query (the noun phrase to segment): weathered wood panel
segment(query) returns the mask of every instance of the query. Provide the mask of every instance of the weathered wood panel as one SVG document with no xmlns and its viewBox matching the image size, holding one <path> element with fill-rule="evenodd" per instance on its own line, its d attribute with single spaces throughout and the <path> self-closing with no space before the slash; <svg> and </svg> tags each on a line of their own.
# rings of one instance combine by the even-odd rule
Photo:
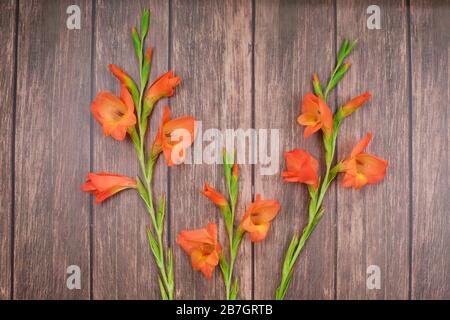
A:
<svg viewBox="0 0 450 320">
<path fill-rule="evenodd" d="M 148 243 L 145 226 L 150 223 L 146 209 L 137 193 L 133 191 L 126 191 L 98 206 L 94 204 L 93 217 L 94 258 L 93 265 L 93 299 L 159 299 L 159 290 L 157 282 L 157 270 Z M 154 48 L 151 79 L 166 71 L 168 60 L 168 1 L 97 1 L 95 25 L 94 82 L 95 94 L 100 91 L 110 91 L 118 95 L 120 90 L 120 83 L 107 69 L 108 64 L 113 63 L 124 69 L 136 79 L 138 79 L 138 63 L 134 53 L 131 37 L 131 26 L 140 27 L 140 18 L 145 7 L 151 10 L 150 29 L 146 44 Z M 118 142 L 109 137 L 104 137 L 100 126 L 94 122 L 93 133 L 93 171 L 104 171 L 122 174 L 133 177 L 140 174 L 140 170 L 131 140 L 127 138 L 125 142 Z M 155 184 L 155 194 L 159 195 L 166 190 L 167 176 L 165 168 L 159 168 L 156 173 Z M 161 105 L 153 112 L 152 133 L 148 138 L 148 142 L 153 142 L 154 133 L 160 120 Z"/>
<path fill-rule="evenodd" d="M 450 261 L 449 254 L 450 240 L 449 189 L 449 174 L 448 143 L 450 134 L 448 129 L 450 89 L 449 77 L 450 71 L 450 1 L 411 1 L 411 42 L 412 64 L 412 143 L 413 184 L 412 205 L 413 213 L 412 270 L 411 295 L 412 299 L 450 299 Z"/>
<path fill-rule="evenodd" d="M 350 99 L 366 91 L 370 91 L 374 97 L 343 123 L 339 139 L 338 158 L 342 159 L 348 156 L 355 145 L 368 132 L 373 132 L 373 139 L 366 151 L 388 160 L 389 164 L 385 180 L 376 185 L 370 185 L 358 190 L 348 189 L 338 186 L 337 211 L 338 244 L 337 251 L 337 299 L 408 299 L 409 261 L 408 257 L 409 217 L 409 158 L 408 139 L 409 131 L 407 25 L 407 9 L 404 2 L 378 1 L 381 13 L 381 30 L 369 30 L 366 25 L 368 15 L 366 11 L 371 1 L 337 1 L 337 38 L 339 43 L 346 36 L 352 39 L 358 39 L 358 43 L 349 60 L 352 64 L 348 74 L 338 89 L 338 102 L 340 106 Z M 381 275 L 381 289 L 370 289 L 366 287 L 367 269 L 371 265 L 380 266 Z"/>
<path fill-rule="evenodd" d="M 82 178 L 89 169 L 89 103 L 90 81 L 91 1 L 77 1 L 81 9 L 81 30 L 69 30 L 66 26 L 66 8 L 74 2 L 68 1 L 21 1 L 18 42 L 18 53 L 15 176 L 15 234 L 14 257 L 14 298 L 21 299 L 76 299 L 89 298 L 89 200 L 79 190 Z M 82 290 L 69 290 L 66 286 L 66 270 L 69 265 L 78 265 L 81 269 Z"/>
<path fill-rule="evenodd" d="M 245 0 L 234 1 L 173 1 L 172 12 L 172 69 L 183 78 L 183 82 L 172 102 L 173 116 L 192 115 L 202 123 L 203 131 L 210 129 L 241 128 L 246 129 L 251 127 L 251 1 Z M 171 169 L 171 208 L 171 238 L 173 244 L 179 230 L 203 228 L 210 220 L 219 224 L 221 244 L 226 248 L 225 228 L 220 212 L 203 196 L 199 192 L 206 181 L 226 194 L 225 182 L 222 165 L 201 164 L 176 166 Z M 208 281 L 200 273 L 192 271 L 189 259 L 177 245 L 175 252 L 177 297 L 188 299 L 217 299 L 225 297 L 220 270 L 215 271 L 214 280 Z M 240 288 L 239 298 L 251 299 L 251 248 L 248 242 L 243 242 L 237 266 Z M 241 165 L 239 202 L 237 216 L 242 216 L 245 204 L 251 201 L 251 170 L 249 165 Z M 204 141 L 203 149 L 212 142 Z M 200 133 L 196 139 L 203 139 Z"/>
<path fill-rule="evenodd" d="M 118 94 L 120 85 L 106 67 L 113 62 L 137 76 L 137 66 L 130 35 L 131 25 L 138 26 L 143 8 L 153 11 L 147 44 L 154 48 L 152 79 L 171 68 L 184 79 L 170 103 L 174 116 L 192 114 L 203 123 L 203 132 L 211 128 L 280 129 L 280 149 L 268 151 L 279 158 L 278 174 L 261 176 L 261 164 L 240 166 L 241 183 L 238 216 L 242 215 L 252 196 L 252 171 L 254 175 L 254 193 L 279 200 L 283 207 L 265 242 L 253 247 L 245 239 L 236 269 L 241 284 L 240 298 L 273 298 L 284 251 L 294 231 L 301 232 L 306 220 L 307 194 L 303 185 L 283 184 L 279 175 L 284 168 L 283 151 L 303 147 L 322 160 L 319 136 L 303 140 L 303 129 L 295 123 L 303 95 L 311 89 L 311 74 L 317 70 L 323 84 L 327 80 L 343 37 L 358 38 L 360 43 L 351 56 L 352 68 L 328 103 L 333 110 L 348 99 L 368 89 L 373 95 L 372 100 L 343 124 L 337 154 L 341 160 L 368 130 L 375 135 L 368 151 L 390 160 L 385 182 L 356 191 L 333 187 L 326 196 L 326 215 L 302 252 L 288 299 L 405 299 L 450 298 L 450 261 L 448 257 L 450 221 L 448 214 L 448 121 L 450 38 L 450 1 L 412 1 L 408 20 L 408 1 L 377 1 L 381 11 L 381 30 L 368 30 L 366 25 L 368 1 L 298 1 L 282 0 L 184 1 L 178 0 L 98 1 L 5 0 L 0 2 L 0 89 L 2 98 L 0 154 L 0 299 L 77 299 L 158 299 L 157 274 L 144 231 L 148 216 L 136 192 L 127 191 L 99 206 L 93 205 L 90 234 L 90 196 L 78 191 L 88 171 L 108 171 L 135 176 L 140 172 L 130 140 L 122 143 L 104 137 L 88 109 L 97 92 L 107 90 Z M 178 166 L 168 170 L 162 159 L 156 169 L 155 196 L 168 191 L 169 240 L 175 251 L 177 298 L 196 299 L 224 298 L 224 290 L 218 269 L 210 283 L 191 269 L 188 257 L 174 243 L 179 230 L 204 227 L 209 220 L 219 223 L 221 243 L 226 247 L 223 221 L 217 209 L 198 192 L 206 181 L 225 193 L 222 165 L 199 164 Z M 66 267 L 74 264 L 81 267 L 82 290 L 66 289 Z M 67 6 L 77 4 L 82 12 L 81 30 L 66 29 Z M 368 265 L 381 267 L 381 290 L 369 290 L 366 285 Z M 165 100 L 155 108 L 148 141 L 152 143 Z M 212 142 L 204 140 L 202 151 Z"/>
<path fill-rule="evenodd" d="M 279 173 L 271 176 L 262 176 L 257 166 L 255 177 L 255 192 L 268 199 L 278 199 L 282 207 L 281 212 L 273 224 L 265 242 L 255 245 L 255 272 L 254 276 L 255 298 L 273 299 L 280 277 L 281 267 L 285 252 L 294 232 L 301 233 L 307 222 L 308 195 L 305 185 L 283 183 L 280 174 L 285 168 L 283 152 L 298 148 L 306 149 L 323 162 L 324 152 L 320 149 L 321 141 L 320 133 L 306 140 L 303 137 L 303 128 L 297 124 L 296 119 L 300 112 L 300 107 L 304 94 L 312 91 L 311 81 L 313 72 L 318 72 L 320 78 L 325 84 L 328 78 L 334 62 L 334 7 L 332 1 L 267 1 L 256 1 L 255 26 L 255 117 L 256 128 L 272 128 L 280 130 L 280 150 L 271 151 L 274 155 L 279 154 Z M 334 295 L 335 232 L 334 228 L 335 202 L 335 192 L 333 186 L 328 193 L 324 205 L 326 213 L 301 254 L 287 298 L 292 299 L 332 299 Z M 333 95 L 328 101 L 333 105 Z"/>
<path fill-rule="evenodd" d="M 12 195 L 13 181 L 13 159 L 12 155 L 13 147 L 14 88 L 15 82 L 14 74 L 15 60 L 16 18 L 16 2 L 12 0 L 0 2 L 0 28 L 2 31 L 0 34 L 0 43 L 2 44 L 0 48 L 0 95 L 2 98 L 2 103 L 0 115 L 0 127 L 2 131 L 2 137 L 0 140 L 0 241 L 0 300 L 11 298 L 11 265 L 12 225 L 13 203 Z"/>
</svg>

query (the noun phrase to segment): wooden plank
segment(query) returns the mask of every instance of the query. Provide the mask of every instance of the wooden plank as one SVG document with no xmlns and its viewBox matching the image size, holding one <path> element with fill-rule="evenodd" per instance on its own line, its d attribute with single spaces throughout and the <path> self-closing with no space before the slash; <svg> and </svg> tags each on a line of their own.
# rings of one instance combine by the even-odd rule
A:
<svg viewBox="0 0 450 320">
<path fill-rule="evenodd" d="M 157 281 L 157 269 L 150 251 L 146 234 L 146 227 L 148 214 L 137 192 L 129 191 L 120 194 L 99 206 L 95 205 L 93 210 L 94 230 L 93 295 L 94 299 L 159 299 L 159 291 Z M 146 43 L 154 49 L 153 55 L 151 80 L 168 69 L 168 1 L 105 1 L 96 2 L 95 54 L 95 65 L 94 74 L 95 92 L 109 91 L 119 95 L 120 83 L 109 72 L 107 66 L 111 63 L 118 65 L 137 79 L 138 67 L 131 39 L 131 26 L 140 26 L 140 19 L 144 8 L 149 8 L 151 12 L 150 30 Z M 141 173 L 131 141 L 127 138 L 126 142 L 118 142 L 109 137 L 104 137 L 100 126 L 95 122 L 93 130 L 93 170 L 119 173 L 133 177 Z M 167 177 L 165 169 L 160 166 L 155 174 L 155 194 L 159 196 L 161 192 L 166 191 Z M 153 143 L 153 137 L 160 120 L 162 107 L 160 103 L 153 113 L 152 132 L 148 140 Z"/>
<path fill-rule="evenodd" d="M 193 115 L 197 120 L 202 121 L 203 132 L 208 129 L 215 128 L 222 130 L 226 128 L 238 128 L 247 129 L 251 127 L 251 0 L 218 1 L 205 2 L 195 1 L 174 1 L 172 13 L 173 21 L 172 67 L 176 73 L 182 77 L 183 83 L 172 102 L 172 109 L 174 116 Z M 221 244 L 226 248 L 225 228 L 220 213 L 199 191 L 206 182 L 226 194 L 222 165 L 179 165 L 171 169 L 171 239 L 174 244 L 177 233 L 184 229 L 204 228 L 209 220 L 219 224 Z M 176 297 L 188 299 L 217 299 L 225 297 L 220 270 L 215 271 L 213 280 L 208 281 L 198 272 L 194 272 L 191 268 L 189 258 L 177 247 L 175 251 L 175 275 L 177 283 Z M 247 240 L 241 248 L 236 269 L 239 276 L 240 291 L 239 298 L 251 299 L 251 248 Z M 251 201 L 251 170 L 249 165 L 240 165 L 240 197 L 237 211 L 239 216 L 243 214 L 245 205 Z M 203 148 L 211 143 L 205 141 Z M 197 140 L 203 138 L 199 133 Z"/>
<path fill-rule="evenodd" d="M 413 216 L 412 267 L 411 298 L 416 299 L 450 299 L 450 261 L 449 257 L 450 237 L 450 220 L 448 207 L 449 173 L 448 148 L 449 135 L 448 126 L 449 121 L 448 106 L 450 95 L 449 86 L 450 62 L 450 1 L 411 1 L 412 92 L 412 129 L 413 197 L 412 201 Z"/>
<path fill-rule="evenodd" d="M 15 236 L 14 259 L 14 299 L 85 299 L 89 297 L 89 200 L 79 190 L 82 178 L 89 169 L 89 111 L 90 73 L 91 1 L 77 1 L 81 9 L 81 30 L 69 30 L 66 26 L 66 9 L 73 1 L 20 1 L 18 54 L 15 173 Z M 81 270 L 81 290 L 69 290 L 66 285 L 68 265 L 78 265 Z"/>
<path fill-rule="evenodd" d="M 352 148 L 368 132 L 372 132 L 374 138 L 367 151 L 388 160 L 389 166 L 385 180 L 380 184 L 367 186 L 360 190 L 346 189 L 339 186 L 337 196 L 338 205 L 337 218 L 338 235 L 337 252 L 337 299 L 408 299 L 409 262 L 408 257 L 409 215 L 408 207 L 409 195 L 408 135 L 409 131 L 408 87 L 407 16 L 405 2 L 377 1 L 381 11 L 381 30 L 369 30 L 366 26 L 367 8 L 372 1 L 354 1 L 338 1 L 337 6 L 337 37 L 339 44 L 344 37 L 358 40 L 358 45 L 350 57 L 352 66 L 348 74 L 338 89 L 338 103 L 342 104 L 365 91 L 370 91 L 373 95 L 371 100 L 343 123 L 338 140 L 338 158 L 342 159 L 350 154 Z M 371 265 L 379 266 L 381 271 L 381 289 L 370 289 L 366 287 L 367 269 Z"/>
<path fill-rule="evenodd" d="M 321 149 L 321 135 L 316 135 L 307 140 L 303 139 L 303 128 L 297 124 L 296 119 L 300 112 L 300 105 L 304 94 L 312 91 L 311 82 L 313 72 L 317 72 L 324 83 L 328 78 L 334 62 L 334 43 L 333 38 L 334 10 L 332 1 L 267 1 L 256 1 L 255 56 L 255 118 L 256 128 L 275 128 L 280 130 L 280 148 L 279 152 L 280 172 L 273 176 L 262 176 L 257 168 L 255 176 L 255 192 L 260 193 L 267 199 L 278 199 L 282 207 L 281 212 L 274 223 L 267 239 L 261 244 L 255 245 L 255 299 L 273 299 L 280 278 L 281 266 L 285 252 L 294 232 L 300 233 L 307 221 L 308 194 L 304 185 L 283 183 L 279 173 L 285 168 L 283 152 L 298 148 L 306 149 L 323 162 L 324 153 Z M 335 191 L 333 186 L 328 193 L 324 205 L 326 212 L 324 217 L 314 232 L 300 257 L 287 299 L 332 299 L 334 295 L 334 268 L 335 232 L 333 224 L 335 211 Z M 330 103 L 335 98 L 330 95 Z"/>
<path fill-rule="evenodd" d="M 0 2 L 0 27 L 3 31 L 0 35 L 0 42 L 2 45 L 0 48 L 0 94 L 3 98 L 2 112 L 0 114 L 0 127 L 3 133 L 0 143 L 0 179 L 2 182 L 0 185 L 0 300 L 11 298 L 11 254 L 12 236 L 11 232 L 12 228 L 13 201 L 12 197 L 13 179 L 13 166 L 11 154 L 13 146 L 14 88 L 14 63 L 16 27 L 16 2 L 12 0 Z"/>
</svg>

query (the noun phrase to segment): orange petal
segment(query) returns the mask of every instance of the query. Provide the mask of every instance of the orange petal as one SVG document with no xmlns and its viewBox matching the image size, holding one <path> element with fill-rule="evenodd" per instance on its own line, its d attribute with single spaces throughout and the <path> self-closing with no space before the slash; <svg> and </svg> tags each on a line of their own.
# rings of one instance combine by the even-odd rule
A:
<svg viewBox="0 0 450 320">
<path fill-rule="evenodd" d="M 354 157 L 363 151 L 367 147 L 370 142 L 372 138 L 372 134 L 370 132 L 366 134 L 366 135 L 354 148 L 351 153 L 351 157 Z"/>
<path fill-rule="evenodd" d="M 311 93 L 306 93 L 303 99 L 302 106 L 302 113 L 311 113 L 315 114 L 317 112 L 318 108 L 318 97 Z"/>
<path fill-rule="evenodd" d="M 301 125 L 306 126 L 314 126 L 318 123 L 318 119 L 316 118 L 315 114 L 311 113 L 303 113 L 297 118 L 297 122 Z"/>
<path fill-rule="evenodd" d="M 304 138 L 308 138 L 309 137 L 314 133 L 320 130 L 322 126 L 321 122 L 316 125 L 314 126 L 309 126 L 305 128 L 304 133 Z"/>
</svg>

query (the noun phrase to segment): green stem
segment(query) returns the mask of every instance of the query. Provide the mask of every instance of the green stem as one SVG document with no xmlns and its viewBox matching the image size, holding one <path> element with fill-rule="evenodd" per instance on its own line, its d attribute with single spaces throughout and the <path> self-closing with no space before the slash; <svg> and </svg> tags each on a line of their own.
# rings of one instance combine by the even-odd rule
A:
<svg viewBox="0 0 450 320">
<path fill-rule="evenodd" d="M 237 180 L 229 180 L 234 178 L 230 178 L 231 173 L 229 164 L 225 164 L 225 171 L 227 179 L 227 183 L 231 205 L 229 209 L 229 213 L 224 212 L 224 215 L 227 233 L 229 245 L 229 264 L 225 256 L 221 256 L 222 264 L 226 266 L 221 268 L 225 286 L 227 300 L 234 300 L 237 294 L 237 283 L 234 284 L 236 287 L 233 287 L 233 276 L 234 267 L 240 243 L 244 232 L 238 226 L 236 232 L 234 227 L 236 204 L 236 194 L 232 190 L 236 189 Z"/>
<path fill-rule="evenodd" d="M 138 158 L 143 177 L 145 182 L 144 186 L 147 194 L 147 198 L 145 202 L 152 224 L 152 225 L 157 237 L 158 251 L 157 253 L 159 257 L 155 256 L 155 260 L 162 262 L 157 264 L 162 281 L 164 287 L 160 287 L 162 297 L 166 297 L 170 300 L 174 300 L 174 285 L 172 277 L 169 274 L 165 263 L 167 255 L 165 252 L 164 247 L 163 236 L 164 222 L 162 221 L 161 225 L 157 222 L 153 201 L 152 186 L 154 161 L 150 157 L 150 166 L 148 170 L 146 169 L 145 152 L 144 139 L 145 141 L 145 131 L 144 126 L 141 120 L 142 116 L 142 112 L 143 96 L 146 84 L 142 80 L 143 56 L 142 51 L 138 58 L 139 60 L 139 72 L 141 81 L 141 85 L 139 93 L 139 99 L 137 109 L 137 122 L 139 134 L 139 144 L 135 146 L 136 153 Z M 143 48 L 143 44 L 141 39 L 141 48 Z"/>
<path fill-rule="evenodd" d="M 326 193 L 331 183 L 335 177 L 335 173 L 332 173 L 331 167 L 334 159 L 336 144 L 336 140 L 341 120 L 337 119 L 334 124 L 332 136 L 323 138 L 325 149 L 326 172 L 319 189 L 319 195 L 315 194 L 311 198 L 309 206 L 310 214 L 309 213 L 310 218 L 307 225 L 303 231 L 300 239 L 296 245 L 293 253 L 291 254 L 288 252 L 285 258 L 285 263 L 287 260 L 287 269 L 283 272 L 280 284 L 276 291 L 276 300 L 283 300 L 289 286 L 297 260 L 305 244 L 309 238 L 312 232 L 322 217 L 323 211 L 322 204 Z M 337 71 L 340 67 L 341 63 L 338 63 L 334 70 L 326 89 L 324 100 L 327 101 L 330 85 Z"/>
</svg>

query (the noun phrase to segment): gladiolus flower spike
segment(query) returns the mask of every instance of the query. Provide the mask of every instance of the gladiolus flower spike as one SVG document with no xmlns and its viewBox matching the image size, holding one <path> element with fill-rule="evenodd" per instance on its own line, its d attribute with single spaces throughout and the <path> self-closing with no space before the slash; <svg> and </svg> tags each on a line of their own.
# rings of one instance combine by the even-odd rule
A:
<svg viewBox="0 0 450 320">
<path fill-rule="evenodd" d="M 229 155 L 224 149 L 224 170 L 228 191 L 229 199 L 212 187 L 205 183 L 204 188 L 201 193 L 220 209 L 223 215 L 229 243 L 228 254 L 223 253 L 216 239 L 217 229 L 216 225 L 210 223 L 207 229 L 194 230 L 195 231 L 182 231 L 178 234 L 177 242 L 181 247 L 191 258 L 192 265 L 194 269 L 200 271 L 210 280 L 214 269 L 218 264 L 222 273 L 222 277 L 224 281 L 227 301 L 236 299 L 238 292 L 238 284 L 237 279 L 233 279 L 233 270 L 239 247 L 245 233 L 248 232 L 252 241 L 257 242 L 264 240 L 268 233 L 271 223 L 278 213 L 281 208 L 277 200 L 262 200 L 258 194 L 255 202 L 250 204 L 239 225 L 235 228 L 235 214 L 237 199 L 238 174 L 239 172 L 238 166 L 234 161 L 234 154 Z M 207 230 L 208 229 L 213 230 L 209 232 L 210 236 L 206 236 Z"/>
<path fill-rule="evenodd" d="M 106 136 L 110 136 L 116 140 L 121 141 L 129 134 L 134 145 L 141 172 L 140 177 L 132 178 L 115 174 L 105 173 L 89 173 L 86 182 L 81 186 L 81 190 L 93 194 L 98 204 L 117 193 L 126 189 L 136 189 L 143 200 L 150 217 L 150 223 L 147 227 L 147 235 L 151 251 L 158 269 L 158 282 L 162 299 L 169 300 L 174 299 L 174 291 L 173 256 L 171 248 L 164 243 L 163 234 L 165 211 L 165 194 L 161 196 L 157 210 L 153 204 L 153 177 L 154 167 L 160 154 L 163 153 L 168 167 L 183 162 L 187 148 L 192 144 L 195 137 L 195 121 L 193 117 L 187 116 L 181 118 L 171 119 L 168 107 L 164 109 L 163 120 L 152 145 L 147 147 L 149 154 L 145 152 L 146 147 L 145 143 L 150 114 L 155 105 L 161 98 L 173 96 L 175 87 L 182 81 L 179 77 L 173 76 L 173 72 L 169 71 L 156 79 L 152 85 L 148 86 L 151 67 L 152 48 L 148 48 L 145 55 L 145 39 L 149 29 L 150 11 L 145 9 L 142 16 L 140 34 L 134 26 L 131 30 L 131 35 L 138 63 L 140 82 L 135 82 L 129 74 L 114 64 L 109 65 L 110 71 L 122 84 L 119 98 L 108 92 L 100 92 L 91 105 L 92 114 L 101 125 Z M 211 224 L 206 228 L 192 233 L 184 233 L 179 242 L 191 255 L 194 268 L 203 272 L 207 276 L 211 276 L 214 266 L 218 264 L 221 249 L 217 242 L 217 234 L 215 225 Z M 189 134 L 178 139 L 172 138 L 172 133 L 178 129 L 182 129 Z M 200 235 L 206 234 L 201 245 L 194 240 Z M 178 156 L 175 162 L 172 155 Z"/>
<path fill-rule="evenodd" d="M 388 164 L 386 160 L 364 152 L 372 137 L 370 133 L 360 142 L 356 146 L 349 157 L 333 166 L 334 157 L 337 137 L 342 120 L 348 117 L 370 99 L 371 94 L 366 92 L 357 97 L 352 99 L 337 110 L 334 116 L 327 105 L 327 98 L 332 89 L 338 84 L 349 69 L 351 63 L 345 62 L 355 45 L 356 41 L 351 43 L 345 38 L 338 55 L 336 65 L 324 92 L 317 75 L 314 74 L 312 83 L 314 94 L 308 92 L 304 97 L 301 110 L 301 114 L 296 121 L 301 125 L 306 126 L 304 133 L 305 138 L 320 130 L 322 131 L 325 154 L 325 171 L 323 179 L 319 178 L 318 167 L 318 161 L 306 151 L 298 149 L 285 153 L 285 157 L 287 170 L 281 173 L 285 182 L 292 182 L 303 183 L 307 185 L 310 198 L 308 213 L 308 222 L 300 237 L 294 235 L 285 255 L 280 282 L 275 295 L 276 299 L 284 299 L 292 279 L 293 269 L 305 243 L 324 214 L 322 204 L 326 193 L 330 185 L 339 173 L 343 173 L 342 187 L 358 189 L 366 185 L 377 183 L 384 179 Z"/>
</svg>

